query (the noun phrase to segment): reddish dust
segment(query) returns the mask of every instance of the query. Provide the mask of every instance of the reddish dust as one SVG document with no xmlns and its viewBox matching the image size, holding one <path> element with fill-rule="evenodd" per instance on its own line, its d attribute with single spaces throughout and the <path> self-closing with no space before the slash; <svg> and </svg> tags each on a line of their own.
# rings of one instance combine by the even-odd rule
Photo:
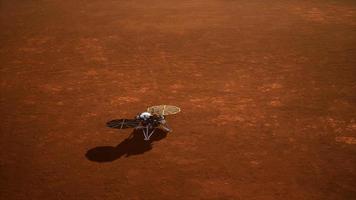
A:
<svg viewBox="0 0 356 200">
<path fill-rule="evenodd" d="M 275 0 L 271 1 L 251 0 L 145 0 L 115 1 L 110 0 L 68 1 L 15 1 L 1 1 L 1 48 L 1 80 L 0 197 L 7 200 L 18 199 L 131 199 L 135 200 L 180 199 L 194 200 L 241 199 L 271 200 L 330 199 L 354 199 L 356 195 L 356 23 L 356 3 L 350 0 L 331 1 L 327 0 L 302 1 Z M 161 104 L 181 106 L 182 112 L 167 118 L 173 133 L 160 132 L 149 142 L 144 142 L 142 134 L 129 130 L 110 129 L 104 124 L 113 119 L 132 117 L 149 106 Z"/>
</svg>

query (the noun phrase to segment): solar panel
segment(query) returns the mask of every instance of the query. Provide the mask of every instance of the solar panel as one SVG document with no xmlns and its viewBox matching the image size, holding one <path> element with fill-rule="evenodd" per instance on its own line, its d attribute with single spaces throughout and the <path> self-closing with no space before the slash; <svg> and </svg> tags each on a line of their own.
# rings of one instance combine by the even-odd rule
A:
<svg viewBox="0 0 356 200">
<path fill-rule="evenodd" d="M 149 112 L 153 114 L 164 115 L 171 115 L 176 114 L 180 112 L 180 108 L 176 106 L 168 105 L 155 105 L 157 106 L 152 106 L 147 109 L 147 112 Z"/>
<path fill-rule="evenodd" d="M 129 128 L 133 128 L 137 127 L 140 123 L 140 121 L 135 119 L 117 119 L 107 122 L 107 126 L 111 128 L 124 129 Z"/>
</svg>

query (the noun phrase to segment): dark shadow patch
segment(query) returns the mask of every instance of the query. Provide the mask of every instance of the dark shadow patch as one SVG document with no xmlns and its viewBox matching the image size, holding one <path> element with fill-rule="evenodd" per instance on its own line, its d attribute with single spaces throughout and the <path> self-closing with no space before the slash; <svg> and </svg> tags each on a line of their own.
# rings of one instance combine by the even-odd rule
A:
<svg viewBox="0 0 356 200">
<path fill-rule="evenodd" d="M 123 141 L 115 147 L 111 146 L 99 146 L 91 149 L 87 151 L 86 155 L 85 155 L 88 160 L 96 162 L 110 162 L 120 158 L 123 156 L 128 157 L 134 155 L 139 155 L 151 150 L 153 145 L 153 141 L 158 141 L 166 137 L 167 133 L 159 129 L 158 128 L 154 134 L 151 137 L 149 141 L 145 141 L 143 135 L 142 130 L 134 130 L 128 138 Z"/>
</svg>

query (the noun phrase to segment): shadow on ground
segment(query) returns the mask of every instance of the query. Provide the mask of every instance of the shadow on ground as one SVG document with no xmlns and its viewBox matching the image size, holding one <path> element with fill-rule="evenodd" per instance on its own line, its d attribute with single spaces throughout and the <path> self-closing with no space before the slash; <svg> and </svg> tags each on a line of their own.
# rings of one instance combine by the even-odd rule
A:
<svg viewBox="0 0 356 200">
<path fill-rule="evenodd" d="M 151 150 L 153 145 L 152 143 L 155 141 L 159 141 L 167 136 L 167 133 L 162 130 L 158 129 L 151 137 L 149 141 L 145 141 L 143 135 L 142 130 L 134 130 L 128 138 L 127 138 L 115 147 L 113 146 L 99 146 L 91 149 L 87 151 L 86 156 L 88 160 L 96 162 L 110 162 L 118 159 L 123 156 L 128 157 L 134 155 L 139 155 Z"/>
</svg>

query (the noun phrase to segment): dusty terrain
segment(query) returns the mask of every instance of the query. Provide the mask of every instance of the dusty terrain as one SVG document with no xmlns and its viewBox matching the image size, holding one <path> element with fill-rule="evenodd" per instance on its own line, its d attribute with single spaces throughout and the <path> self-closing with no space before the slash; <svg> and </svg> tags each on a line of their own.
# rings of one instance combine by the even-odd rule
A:
<svg viewBox="0 0 356 200">
<path fill-rule="evenodd" d="M 1 30 L 0 34 L 1 96 L 0 175 L 0 199 L 7 200 L 25 199 L 108 200 L 114 199 L 147 200 L 199 199 L 212 200 L 238 199 L 245 200 L 329 200 L 356 199 L 356 2 L 349 0 L 301 0 L 297 1 L 283 0 L 130 0 L 126 1 L 102 0 L 73 1 L 45 0 L 34 1 L 4 0 L 0 2 Z M 106 127 L 106 122 L 115 119 L 132 117 L 150 105 L 167 104 L 181 106 L 182 112 L 168 119 L 174 132 L 157 134 L 151 142 L 144 142 L 142 136 L 129 130 L 122 131 Z"/>
</svg>

